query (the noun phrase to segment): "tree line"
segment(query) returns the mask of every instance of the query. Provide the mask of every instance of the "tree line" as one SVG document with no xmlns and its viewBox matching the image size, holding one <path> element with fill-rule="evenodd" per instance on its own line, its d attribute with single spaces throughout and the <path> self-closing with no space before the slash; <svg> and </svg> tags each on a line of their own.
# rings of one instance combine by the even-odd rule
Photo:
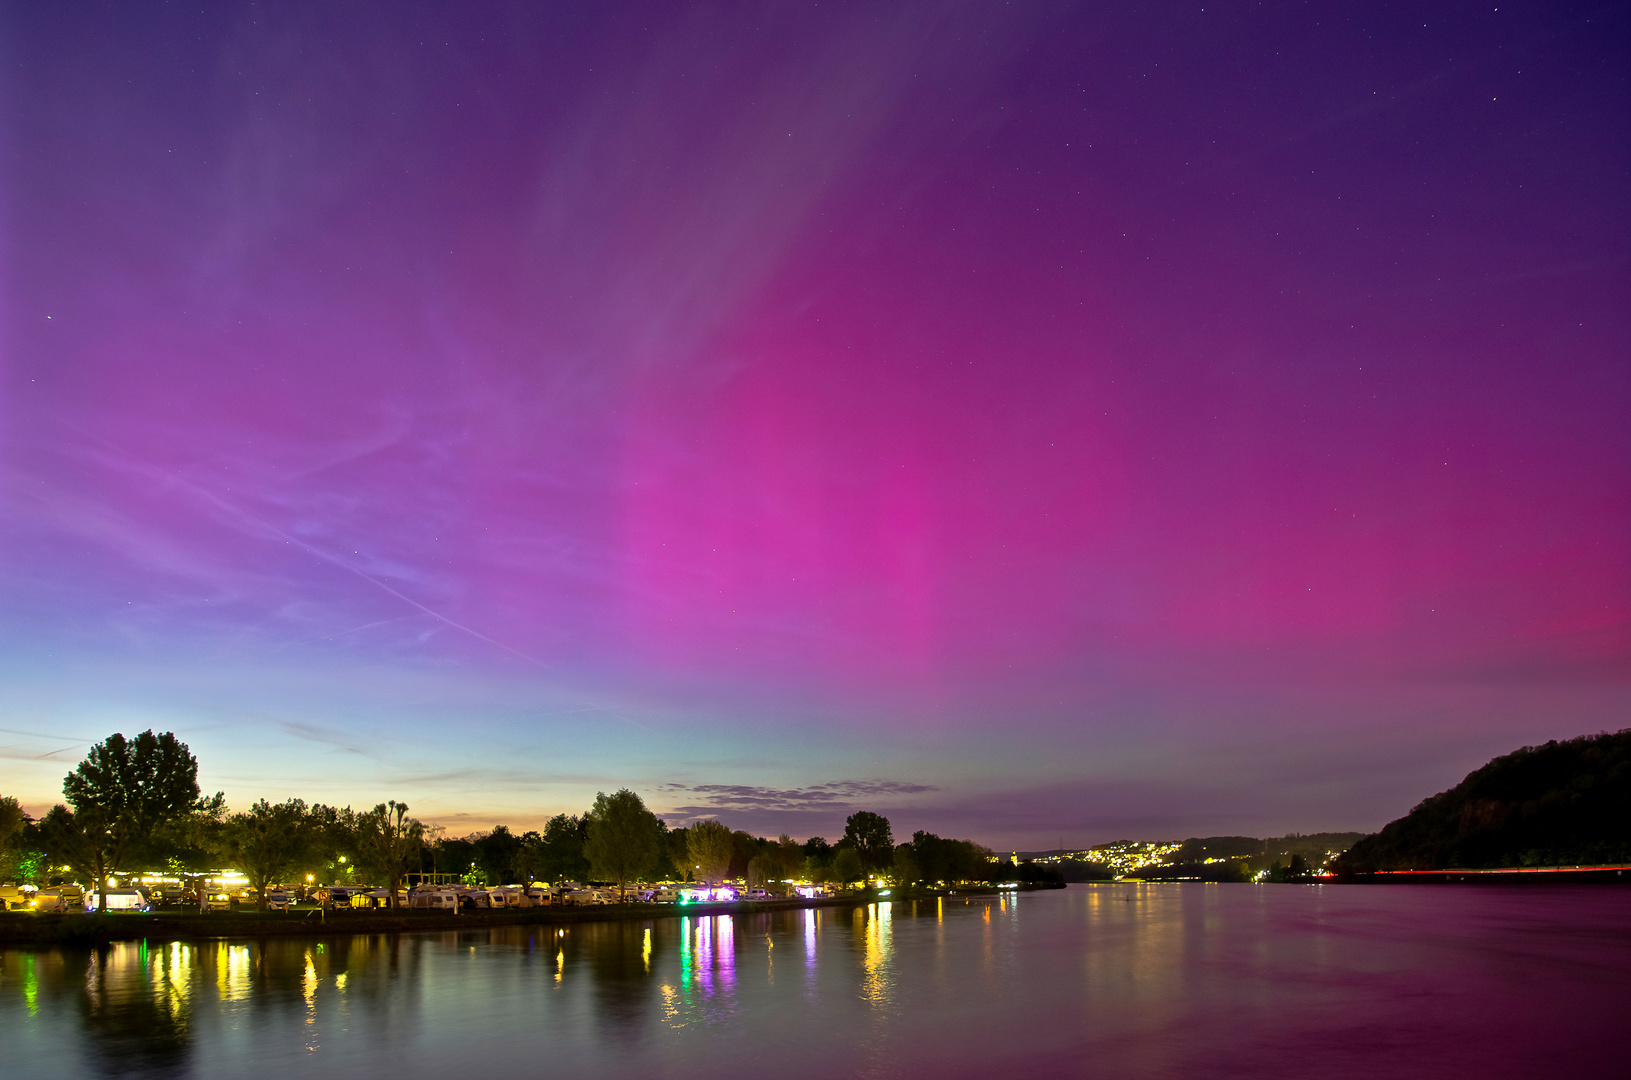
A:
<svg viewBox="0 0 1631 1080">
<path fill-rule="evenodd" d="M 128 739 L 120 733 L 96 744 L 63 783 L 64 799 L 36 822 L 24 815 L 16 799 L 0 797 L 0 878 L 47 885 L 67 872 L 94 883 L 104 909 L 108 878 L 134 872 L 200 872 L 229 863 L 245 875 L 262 909 L 269 886 L 309 875 L 327 885 L 364 880 L 384 883 L 393 906 L 402 883 L 412 875 L 451 874 L 472 885 L 598 880 L 625 888 L 634 881 L 685 881 L 714 884 L 733 879 L 764 887 L 779 882 L 851 883 L 877 877 L 897 884 L 991 880 L 1000 870 L 988 848 L 917 831 L 909 842 L 895 844 L 888 818 L 866 810 L 848 816 L 843 836 L 833 843 L 818 835 L 801 843 L 784 834 L 773 840 L 730 828 L 714 818 L 671 829 L 630 789 L 598 794 L 593 806 L 579 815 L 555 815 L 540 829 L 515 834 L 506 826 L 454 839 L 410 816 L 408 804 L 392 800 L 364 809 L 261 799 L 243 811 L 229 812 L 222 793 L 204 797 L 197 783 L 197 758 L 172 734 L 147 731 Z"/>
</svg>

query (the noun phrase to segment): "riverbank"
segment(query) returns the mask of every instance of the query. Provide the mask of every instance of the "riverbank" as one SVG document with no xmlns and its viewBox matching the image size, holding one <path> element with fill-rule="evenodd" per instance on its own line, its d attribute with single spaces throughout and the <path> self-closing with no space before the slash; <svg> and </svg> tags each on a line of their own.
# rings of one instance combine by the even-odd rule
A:
<svg viewBox="0 0 1631 1080">
<path fill-rule="evenodd" d="M 364 909 L 212 912 L 166 911 L 143 913 L 7 913 L 0 916 L 0 948 L 69 945 L 97 945 L 120 940 L 163 942 L 300 936 L 313 937 L 458 931 L 529 925 L 570 925 L 582 923 L 673 918 L 694 915 L 742 915 L 808 908 L 852 907 L 884 901 L 937 898 L 960 899 L 987 898 L 1015 889 L 963 888 L 952 892 L 892 890 L 888 893 L 869 891 L 815 899 L 802 898 L 675 905 L 630 903 L 592 906 L 551 906 L 531 909 L 481 910 L 456 915 L 426 910 L 382 910 Z"/>
<path fill-rule="evenodd" d="M 1470 869 L 1372 871 L 1341 873 L 1328 880 L 1343 884 L 1388 883 L 1424 883 L 1541 884 L 1631 883 L 1631 864 L 1599 866 L 1537 867 Z"/>
</svg>

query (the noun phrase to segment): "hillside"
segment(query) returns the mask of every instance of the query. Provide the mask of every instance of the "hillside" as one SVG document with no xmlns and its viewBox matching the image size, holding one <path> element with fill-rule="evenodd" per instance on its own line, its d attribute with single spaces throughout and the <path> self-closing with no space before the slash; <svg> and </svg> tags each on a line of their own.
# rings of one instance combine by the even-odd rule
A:
<svg viewBox="0 0 1631 1080">
<path fill-rule="evenodd" d="M 1454 788 L 1424 800 L 1407 815 L 1357 843 L 1335 862 L 1339 873 L 1379 870 L 1591 865 L 1631 861 L 1631 729 L 1519 749 L 1476 769 Z"/>
</svg>

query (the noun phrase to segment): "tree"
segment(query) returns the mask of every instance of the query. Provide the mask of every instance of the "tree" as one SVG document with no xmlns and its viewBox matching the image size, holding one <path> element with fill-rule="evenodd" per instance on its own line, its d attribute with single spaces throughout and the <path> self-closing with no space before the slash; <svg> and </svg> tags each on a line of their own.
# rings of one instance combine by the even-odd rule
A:
<svg viewBox="0 0 1631 1080">
<path fill-rule="evenodd" d="M 506 825 L 498 825 L 491 832 L 473 838 L 475 862 L 490 884 L 498 885 L 508 880 L 521 846 L 520 840 L 512 834 Z"/>
<path fill-rule="evenodd" d="M 692 880 L 693 863 L 690 857 L 688 844 L 689 830 L 682 827 L 666 831 L 666 840 L 669 861 L 674 871 L 673 876 L 682 881 Z"/>
<path fill-rule="evenodd" d="M 371 811 L 353 815 L 351 829 L 356 849 L 365 864 L 387 876 L 387 905 L 393 908 L 397 906 L 397 891 L 402 878 L 416 862 L 423 842 L 424 826 L 418 820 L 406 817 L 408 805 L 392 800 L 388 803 L 377 804 Z"/>
<path fill-rule="evenodd" d="M 928 882 L 944 881 L 949 882 L 982 879 L 989 874 L 991 852 L 987 849 L 969 841 L 942 838 L 934 834 L 920 830 L 914 833 L 909 846 L 919 879 Z"/>
<path fill-rule="evenodd" d="M 221 850 L 237 863 L 255 889 L 257 910 L 266 911 L 266 889 L 272 882 L 280 880 L 309 855 L 313 837 L 306 804 L 301 800 L 293 799 L 274 805 L 262 799 L 247 811 L 231 815 L 223 825 Z"/>
<path fill-rule="evenodd" d="M 867 870 L 857 850 L 849 846 L 842 846 L 837 849 L 831 868 L 832 877 L 839 882 L 848 883 L 865 878 Z"/>
<path fill-rule="evenodd" d="M 12 796 L 0 797 L 0 848 L 4 848 L 12 839 L 14 835 L 20 833 L 28 819 L 24 813 L 18 800 Z"/>
<path fill-rule="evenodd" d="M 522 887 L 527 889 L 541 875 L 546 860 L 542 835 L 536 831 L 529 831 L 519 836 L 519 845 L 515 853 L 512 864 L 515 876 Z"/>
<path fill-rule="evenodd" d="M 687 831 L 687 850 L 693 873 L 698 881 L 711 884 L 723 881 L 727 875 L 734 852 L 734 841 L 731 830 L 715 819 L 706 819 L 690 826 Z"/>
<path fill-rule="evenodd" d="M 624 788 L 611 795 L 598 792 L 595 804 L 589 815 L 585 852 L 596 877 L 616 881 L 621 896 L 627 881 L 644 879 L 654 873 L 662 854 L 662 826 L 634 791 Z"/>
<path fill-rule="evenodd" d="M 921 872 L 911 844 L 901 844 L 895 849 L 891 871 L 891 880 L 897 886 L 906 886 L 920 879 Z"/>
<path fill-rule="evenodd" d="M 741 879 L 747 876 L 749 865 L 753 858 L 757 857 L 766 845 L 765 842 L 744 831 L 738 830 L 732 832 L 733 853 L 726 877 L 732 880 Z"/>
<path fill-rule="evenodd" d="M 589 865 L 584 855 L 585 827 L 583 819 L 578 816 L 559 814 L 547 821 L 542 838 L 542 868 L 545 879 L 552 882 L 581 881 L 589 875 Z"/>
<path fill-rule="evenodd" d="M 774 873 L 771 880 L 786 882 L 796 880 L 801 876 L 804 866 L 804 856 L 802 847 L 788 835 L 782 833 L 771 852 L 773 861 Z"/>
<path fill-rule="evenodd" d="M 63 789 L 74 818 L 72 831 L 82 840 L 90 874 L 95 878 L 100 908 L 105 910 L 107 881 L 137 849 L 151 841 L 156 831 L 200 806 L 196 759 L 171 732 L 156 736 L 150 729 L 129 740 L 117 733 L 91 748 L 85 760 L 64 779 Z"/>
<path fill-rule="evenodd" d="M 83 829 L 81 819 L 65 805 L 55 804 L 39 822 L 39 832 L 49 868 L 68 866 L 82 879 L 93 880 L 97 872 L 98 862 L 94 845 Z"/>
<path fill-rule="evenodd" d="M 888 819 L 869 811 L 859 811 L 847 817 L 844 837 L 842 843 L 846 842 L 855 849 L 867 870 L 881 869 L 892 861 L 894 845 Z"/>
<path fill-rule="evenodd" d="M 11 878 L 17 873 L 21 852 L 21 839 L 25 824 L 32 824 L 24 813 L 18 800 L 9 796 L 0 798 L 0 880 Z"/>
</svg>

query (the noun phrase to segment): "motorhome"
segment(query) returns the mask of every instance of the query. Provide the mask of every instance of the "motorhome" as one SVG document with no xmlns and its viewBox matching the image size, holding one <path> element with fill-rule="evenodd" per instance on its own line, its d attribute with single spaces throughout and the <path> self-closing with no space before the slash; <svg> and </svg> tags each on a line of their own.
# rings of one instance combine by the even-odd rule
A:
<svg viewBox="0 0 1631 1080">
<path fill-rule="evenodd" d="M 37 887 L 29 884 L 7 884 L 0 886 L 0 911 L 11 910 L 25 910 L 29 908 Z"/>
<path fill-rule="evenodd" d="M 359 885 L 333 885 L 316 889 L 313 893 L 313 898 L 319 901 L 323 907 L 336 909 L 357 906 L 365 907 L 370 906 L 365 896 L 361 904 L 356 904 L 356 898 L 373 890 L 373 886 Z"/>
<path fill-rule="evenodd" d="M 529 908 L 536 905 L 531 891 L 518 885 L 508 886 L 498 886 L 487 890 L 491 899 L 491 903 L 494 908 Z"/>
<path fill-rule="evenodd" d="M 32 898 L 29 908 L 36 912 L 78 912 L 84 909 L 84 892 L 78 885 L 64 885 L 39 889 Z"/>
<path fill-rule="evenodd" d="M 149 911 L 151 907 L 148 898 L 140 889 L 134 888 L 106 889 L 106 911 Z M 101 900 L 96 892 L 86 893 L 83 903 L 86 910 L 98 910 Z"/>
<path fill-rule="evenodd" d="M 408 905 L 409 909 L 436 911 L 447 913 L 458 913 L 458 890 L 447 886 L 430 886 L 420 885 L 408 892 Z"/>
</svg>

